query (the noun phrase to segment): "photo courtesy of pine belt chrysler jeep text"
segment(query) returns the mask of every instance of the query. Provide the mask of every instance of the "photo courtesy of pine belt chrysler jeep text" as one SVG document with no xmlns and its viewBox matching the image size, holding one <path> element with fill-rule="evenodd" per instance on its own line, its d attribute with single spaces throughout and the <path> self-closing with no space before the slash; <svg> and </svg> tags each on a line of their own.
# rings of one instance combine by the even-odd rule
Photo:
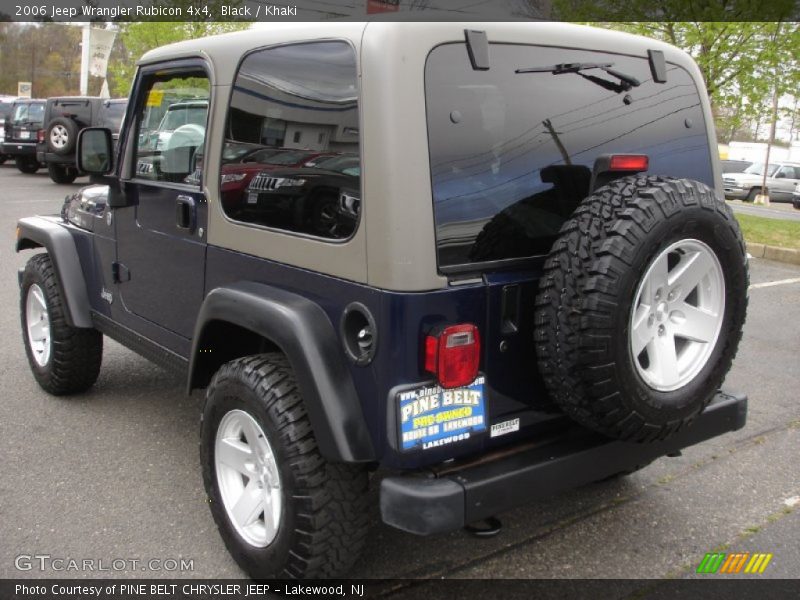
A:
<svg viewBox="0 0 800 600">
<path fill-rule="evenodd" d="M 232 556 L 251 577 L 340 577 L 356 562 L 368 529 L 368 487 L 378 487 L 382 521 L 412 534 L 431 535 L 477 524 L 515 506 L 583 484 L 634 471 L 664 455 L 745 426 L 747 397 L 719 391 L 738 347 L 747 305 L 748 267 L 740 229 L 724 199 L 711 112 L 700 71 L 687 54 L 661 42 L 593 28 L 551 23 L 373 23 L 282 24 L 166 46 L 140 59 L 117 145 L 106 127 L 83 128 L 77 140 L 77 169 L 92 176 L 94 185 L 68 196 L 61 214 L 19 220 L 16 250 L 39 249 L 20 273 L 22 338 L 33 375 L 44 390 L 55 395 L 82 393 L 97 381 L 105 335 L 186 378 L 187 391 L 206 390 L 200 430 L 200 461 L 211 513 Z"/>
</svg>

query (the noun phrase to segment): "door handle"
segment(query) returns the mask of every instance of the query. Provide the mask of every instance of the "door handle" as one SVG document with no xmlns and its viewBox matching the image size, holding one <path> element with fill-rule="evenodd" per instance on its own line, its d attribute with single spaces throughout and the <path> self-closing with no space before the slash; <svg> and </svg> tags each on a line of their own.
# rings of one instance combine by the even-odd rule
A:
<svg viewBox="0 0 800 600">
<path fill-rule="evenodd" d="M 193 234 L 196 227 L 196 202 L 193 197 L 186 195 L 179 195 L 176 199 L 176 226 L 180 229 L 184 229 Z"/>
</svg>

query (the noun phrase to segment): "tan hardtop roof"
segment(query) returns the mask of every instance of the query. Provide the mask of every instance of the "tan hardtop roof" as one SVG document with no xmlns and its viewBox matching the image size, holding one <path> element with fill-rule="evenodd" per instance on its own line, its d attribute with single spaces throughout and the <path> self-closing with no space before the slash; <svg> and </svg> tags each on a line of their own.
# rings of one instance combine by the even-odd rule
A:
<svg viewBox="0 0 800 600">
<path fill-rule="evenodd" d="M 358 49 L 363 39 L 407 32 L 407 45 L 412 46 L 418 44 L 418 34 L 423 31 L 428 39 L 435 38 L 441 43 L 464 40 L 464 29 L 485 30 L 490 43 L 500 41 L 580 48 L 646 56 L 647 49 L 664 50 L 667 60 L 681 63 L 692 62 L 684 52 L 665 43 L 639 36 L 599 28 L 562 23 L 521 21 L 504 23 L 482 22 L 475 23 L 394 21 L 382 22 L 336 22 L 310 23 L 262 23 L 249 30 L 190 40 L 167 45 L 148 52 L 140 60 L 139 65 L 186 57 L 204 57 L 215 66 L 215 85 L 226 85 L 232 81 L 233 73 L 243 54 L 253 49 L 273 44 L 337 38 L 349 39 Z M 385 58 L 388 62 L 399 59 L 387 52 Z"/>
</svg>

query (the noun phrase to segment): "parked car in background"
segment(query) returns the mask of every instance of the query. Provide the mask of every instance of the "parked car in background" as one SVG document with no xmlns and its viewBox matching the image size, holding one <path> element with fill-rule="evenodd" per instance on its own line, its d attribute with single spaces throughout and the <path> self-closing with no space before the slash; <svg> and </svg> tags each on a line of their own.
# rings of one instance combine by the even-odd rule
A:
<svg viewBox="0 0 800 600">
<path fill-rule="evenodd" d="M 39 163 L 46 165 L 51 179 L 56 183 L 72 183 L 80 174 L 76 166 L 75 155 L 77 136 L 82 129 L 92 126 L 108 127 L 114 135 L 118 135 L 127 104 L 127 99 L 108 99 L 88 96 L 50 97 L 46 104 L 44 115 L 45 129 L 38 142 L 36 156 Z"/>
<path fill-rule="evenodd" d="M 17 99 L 13 104 L 10 116 L 5 123 L 5 135 L 0 151 L 8 157 L 14 158 L 17 168 L 24 173 L 35 173 L 41 166 L 36 157 L 37 136 L 43 125 L 46 100 L 41 99 Z"/>
<path fill-rule="evenodd" d="M 330 157 L 332 153 L 285 148 L 274 148 L 261 146 L 258 150 L 248 152 L 232 162 L 227 162 L 224 155 L 221 170 L 221 193 L 223 206 L 232 211 L 237 212 L 245 205 L 249 186 L 252 180 L 258 176 L 267 174 L 274 170 L 284 168 L 301 168 L 317 160 Z M 226 148 L 230 145 L 226 143 Z"/>
<path fill-rule="evenodd" d="M 203 99 L 180 101 L 169 105 L 156 130 L 148 132 L 141 132 L 140 135 L 146 137 L 142 141 L 142 149 L 149 149 L 155 151 L 159 151 L 164 149 L 173 133 L 181 127 L 192 126 L 205 128 L 208 109 L 208 101 Z"/>
<path fill-rule="evenodd" d="M 740 173 L 724 173 L 723 178 L 724 196 L 729 199 L 740 199 L 751 203 L 760 192 L 764 177 L 764 163 L 755 163 Z M 791 202 L 794 189 L 800 181 L 800 163 L 779 162 L 769 164 L 767 168 L 766 186 L 767 186 L 770 200 L 778 202 Z"/>
<path fill-rule="evenodd" d="M 360 160 L 358 154 L 316 156 L 297 168 L 282 168 L 274 166 L 263 170 L 254 176 L 247 187 L 247 192 L 236 207 L 228 207 L 231 217 L 243 222 L 259 224 L 305 234 L 335 239 L 346 239 L 354 232 L 357 219 L 346 216 L 340 209 L 340 197 L 344 190 L 360 190 Z"/>
<path fill-rule="evenodd" d="M 752 161 L 740 160 L 732 160 L 726 159 L 721 161 L 722 173 L 739 173 L 744 171 L 753 164 Z"/>
<path fill-rule="evenodd" d="M 0 97 L 0 146 L 1 148 L 5 138 L 5 123 L 8 118 L 9 120 L 13 107 L 13 103 L 16 98 L 14 97 Z M 0 164 L 4 164 L 9 157 L 1 152 L 0 153 Z"/>
</svg>

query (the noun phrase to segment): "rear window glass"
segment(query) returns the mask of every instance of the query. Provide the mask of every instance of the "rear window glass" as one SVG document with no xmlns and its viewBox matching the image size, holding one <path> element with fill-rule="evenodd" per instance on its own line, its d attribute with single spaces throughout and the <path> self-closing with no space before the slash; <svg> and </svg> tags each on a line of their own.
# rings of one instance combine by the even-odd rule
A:
<svg viewBox="0 0 800 600">
<path fill-rule="evenodd" d="M 433 49 L 426 64 L 426 97 L 434 209 L 439 266 L 445 270 L 474 269 L 476 264 L 547 254 L 561 226 L 589 191 L 592 168 L 598 155 L 616 153 L 648 154 L 651 173 L 676 175 L 713 185 L 711 158 L 698 92 L 687 71 L 668 63 L 668 83 L 653 83 L 647 59 L 578 50 L 504 44 L 491 44 L 489 71 L 473 71 L 465 44 L 447 44 Z M 609 68 L 637 80 L 641 84 L 624 91 L 617 77 L 599 68 L 555 74 L 549 67 L 568 63 L 614 64 Z M 515 73 L 519 69 L 537 68 L 537 72 Z"/>
<path fill-rule="evenodd" d="M 127 103 L 123 102 L 113 102 L 104 104 L 102 111 L 102 126 L 110 128 L 114 133 L 119 132 L 126 111 Z"/>
<path fill-rule="evenodd" d="M 13 116 L 13 121 L 15 124 L 26 123 L 41 123 L 44 115 L 45 105 L 40 103 L 34 104 L 26 104 L 28 103 L 16 105 Z"/>
</svg>

